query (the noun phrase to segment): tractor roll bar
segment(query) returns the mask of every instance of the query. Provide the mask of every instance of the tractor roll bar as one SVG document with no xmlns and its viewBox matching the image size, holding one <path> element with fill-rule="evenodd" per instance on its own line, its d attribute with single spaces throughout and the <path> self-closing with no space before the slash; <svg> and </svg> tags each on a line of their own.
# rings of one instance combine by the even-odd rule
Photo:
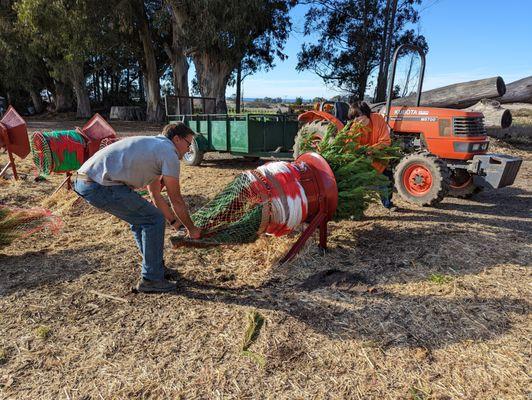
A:
<svg viewBox="0 0 532 400">
<path fill-rule="evenodd" d="M 416 52 L 420 55 L 421 63 L 418 85 L 416 107 L 420 107 L 420 102 L 425 70 L 425 56 L 421 48 L 418 46 L 410 44 L 403 44 L 397 47 L 393 55 L 392 62 L 392 70 L 389 78 L 387 91 L 386 112 L 386 122 L 389 123 L 392 98 L 397 63 L 399 54 L 403 49 L 408 49 Z"/>
</svg>

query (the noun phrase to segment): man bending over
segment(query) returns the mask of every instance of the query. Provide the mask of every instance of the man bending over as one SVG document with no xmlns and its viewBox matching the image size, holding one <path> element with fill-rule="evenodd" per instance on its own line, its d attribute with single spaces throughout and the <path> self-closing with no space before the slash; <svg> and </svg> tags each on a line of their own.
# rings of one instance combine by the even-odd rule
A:
<svg viewBox="0 0 532 400">
<path fill-rule="evenodd" d="M 194 132 L 182 123 L 166 125 L 160 135 L 152 137 L 144 136 L 126 138 L 112 144 L 97 152 L 82 165 L 78 172 L 74 190 L 90 204 L 115 216 L 129 223 L 138 247 L 143 256 L 141 273 L 142 277 L 137 286 L 139 292 L 166 292 L 175 290 L 176 282 L 165 279 L 165 270 L 163 257 L 165 220 L 176 229 L 182 224 L 187 228 L 190 237 L 196 239 L 201 236 L 201 231 L 193 223 L 180 191 L 179 177 L 180 169 L 180 160 L 187 151 L 194 137 Z M 154 205 L 142 198 L 133 188 L 141 188 L 147 186 Z M 166 203 L 161 194 L 161 176 L 173 208 Z"/>
</svg>

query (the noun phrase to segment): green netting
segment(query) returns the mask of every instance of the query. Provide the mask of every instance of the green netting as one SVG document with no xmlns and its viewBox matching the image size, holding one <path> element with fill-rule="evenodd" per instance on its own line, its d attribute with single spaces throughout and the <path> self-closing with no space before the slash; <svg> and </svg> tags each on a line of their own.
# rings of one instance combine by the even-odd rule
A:
<svg viewBox="0 0 532 400">
<path fill-rule="evenodd" d="M 248 173 L 241 173 L 207 204 L 199 210 L 190 216 L 196 226 L 202 229 L 202 238 L 198 240 L 191 240 L 177 236 L 172 238 L 173 245 L 193 245 L 200 246 L 205 245 L 247 243 L 255 241 L 261 230 L 263 219 L 264 202 L 253 187 L 253 176 Z"/>
</svg>

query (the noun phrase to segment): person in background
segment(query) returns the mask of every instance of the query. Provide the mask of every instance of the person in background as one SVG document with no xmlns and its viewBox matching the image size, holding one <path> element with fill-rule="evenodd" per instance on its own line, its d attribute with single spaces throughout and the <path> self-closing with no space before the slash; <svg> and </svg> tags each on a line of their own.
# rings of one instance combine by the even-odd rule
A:
<svg viewBox="0 0 532 400">
<path fill-rule="evenodd" d="M 384 119 L 383 116 L 377 113 L 372 113 L 370 108 L 366 102 L 360 101 L 350 103 L 348 114 L 348 120 L 354 120 L 362 124 L 364 127 L 361 134 L 357 139 L 359 145 L 377 148 L 391 145 L 390 128 Z M 389 179 L 389 184 L 385 189 L 385 194 L 381 195 L 381 200 L 384 207 L 392 211 L 397 210 L 392 201 L 393 187 L 393 171 L 385 164 L 374 161 L 373 167 Z"/>
<path fill-rule="evenodd" d="M 136 288 L 141 292 L 168 292 L 176 289 L 176 282 L 165 279 L 165 270 L 163 257 L 164 243 L 165 220 L 178 231 L 181 224 L 185 226 L 190 237 L 196 239 L 201 237 L 201 230 L 194 225 L 180 191 L 179 177 L 180 173 L 180 160 L 189 149 L 195 133 L 183 123 L 165 125 L 160 136 L 142 136 L 126 138 L 116 142 L 97 152 L 82 165 L 78 172 L 74 188 L 76 192 L 90 204 L 129 223 L 138 247 L 143 256 L 141 274 L 141 279 Z M 153 204 L 149 202 L 132 189 L 147 187 Z M 171 208 L 161 195 L 162 183 L 166 186 Z"/>
</svg>

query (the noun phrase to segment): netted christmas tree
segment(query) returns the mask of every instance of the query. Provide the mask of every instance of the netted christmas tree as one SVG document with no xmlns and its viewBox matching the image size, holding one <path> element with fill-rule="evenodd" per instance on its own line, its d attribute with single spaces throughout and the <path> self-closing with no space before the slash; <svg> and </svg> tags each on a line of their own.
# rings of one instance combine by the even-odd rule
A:
<svg viewBox="0 0 532 400">
<path fill-rule="evenodd" d="M 272 162 L 253 170 L 242 173 L 238 176 L 207 204 L 191 216 L 194 224 L 202 230 L 202 238 L 198 240 L 189 240 L 183 236 L 171 238 L 174 246 L 185 245 L 201 246 L 206 245 L 248 243 L 255 241 L 261 233 L 279 236 L 289 233 L 305 220 L 307 213 L 307 200 L 303 188 L 299 182 L 300 170 L 305 165 L 296 165 L 286 162 Z"/>
<path fill-rule="evenodd" d="M 270 162 L 252 171 L 247 171 L 239 175 L 207 204 L 191 216 L 195 225 L 202 229 L 202 239 L 192 240 L 180 235 L 172 238 L 173 245 L 204 246 L 209 245 L 247 243 L 254 241 L 262 233 L 279 236 L 289 233 L 306 220 L 308 207 L 305 191 L 300 183 L 301 174 L 307 167 L 305 163 Z M 373 164 L 377 162 L 385 163 L 397 157 L 399 148 L 390 146 L 376 148 L 358 145 L 357 139 L 364 129 L 362 125 L 350 122 L 339 133 L 331 123 L 319 144 L 311 131 L 299 141 L 302 152 L 309 151 L 317 152 L 327 161 L 334 173 L 338 188 L 338 207 L 335 217 L 339 219 L 352 218 L 360 218 L 371 202 L 378 199 L 380 194 L 386 190 L 389 183 L 387 178 L 376 170 Z"/>
</svg>

